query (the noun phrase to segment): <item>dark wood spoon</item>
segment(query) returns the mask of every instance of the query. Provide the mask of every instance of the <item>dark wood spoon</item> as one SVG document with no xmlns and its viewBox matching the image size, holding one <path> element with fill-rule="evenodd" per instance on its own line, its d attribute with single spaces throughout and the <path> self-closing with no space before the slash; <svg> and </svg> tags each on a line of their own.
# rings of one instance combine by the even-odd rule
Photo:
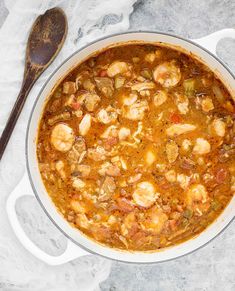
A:
<svg viewBox="0 0 235 291">
<path fill-rule="evenodd" d="M 62 9 L 56 7 L 45 12 L 45 14 L 39 16 L 35 21 L 29 35 L 26 51 L 26 58 L 24 76 L 21 89 L 2 134 L 0 140 L 0 161 L 7 145 L 16 123 L 32 86 L 39 77 L 55 58 L 61 49 L 67 34 L 67 19 Z"/>
</svg>

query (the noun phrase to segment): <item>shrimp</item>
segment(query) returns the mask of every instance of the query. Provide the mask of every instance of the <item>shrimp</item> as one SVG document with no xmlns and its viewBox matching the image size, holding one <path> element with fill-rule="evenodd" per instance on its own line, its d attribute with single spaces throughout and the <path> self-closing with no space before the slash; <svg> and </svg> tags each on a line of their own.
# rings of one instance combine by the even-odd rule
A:
<svg viewBox="0 0 235 291">
<path fill-rule="evenodd" d="M 113 77 L 119 74 L 123 74 L 129 71 L 129 67 L 127 63 L 126 62 L 116 61 L 114 62 L 109 66 L 107 70 L 107 74 L 109 77 Z"/>
<path fill-rule="evenodd" d="M 196 210 L 199 215 L 201 215 L 201 212 L 203 212 L 207 210 L 209 206 L 209 198 L 208 193 L 204 185 L 200 184 L 192 184 L 186 192 L 186 203 L 188 208 L 192 210 Z"/>
<path fill-rule="evenodd" d="M 153 71 L 153 77 L 155 81 L 155 82 L 159 83 L 164 87 L 169 88 L 167 87 L 172 87 L 176 85 L 177 85 L 181 78 L 181 74 L 180 69 L 178 66 L 177 67 L 174 61 L 170 61 L 172 62 L 165 62 L 157 66 Z"/>
<path fill-rule="evenodd" d="M 132 195 L 135 203 L 142 207 L 149 207 L 154 204 L 154 203 L 159 195 L 160 194 L 156 193 L 155 188 L 150 182 L 145 181 L 143 182 L 138 183 L 136 189 Z"/>
<path fill-rule="evenodd" d="M 67 125 L 63 123 L 59 123 L 52 129 L 51 138 L 50 140 L 55 149 L 62 152 L 66 152 L 70 150 L 72 147 L 75 140 L 75 136 L 72 128 Z"/>
</svg>

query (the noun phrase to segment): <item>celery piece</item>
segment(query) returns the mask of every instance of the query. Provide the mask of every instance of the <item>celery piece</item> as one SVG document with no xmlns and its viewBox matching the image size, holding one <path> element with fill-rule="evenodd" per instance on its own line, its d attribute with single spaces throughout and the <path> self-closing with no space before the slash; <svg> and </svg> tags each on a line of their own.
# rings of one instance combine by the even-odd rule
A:
<svg viewBox="0 0 235 291">
<path fill-rule="evenodd" d="M 183 85 L 185 92 L 185 94 L 189 97 L 194 95 L 195 91 L 195 87 L 196 83 L 195 79 L 191 79 L 193 78 L 184 80 Z"/>
</svg>

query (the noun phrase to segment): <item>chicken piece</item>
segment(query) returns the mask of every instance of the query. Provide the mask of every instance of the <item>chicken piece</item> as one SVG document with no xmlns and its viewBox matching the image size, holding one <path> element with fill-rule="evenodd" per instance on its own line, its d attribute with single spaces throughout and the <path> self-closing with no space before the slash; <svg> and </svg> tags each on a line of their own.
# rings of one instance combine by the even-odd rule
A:
<svg viewBox="0 0 235 291">
<path fill-rule="evenodd" d="M 85 213 L 86 211 L 85 207 L 81 204 L 81 202 L 77 200 L 71 200 L 70 205 L 72 209 L 73 210 L 77 213 Z"/>
<path fill-rule="evenodd" d="M 72 180 L 72 186 L 77 189 L 80 190 L 85 187 L 86 183 L 85 185 L 85 181 L 84 183 L 80 178 L 76 177 L 75 176 Z"/>
<path fill-rule="evenodd" d="M 107 163 L 102 164 L 100 170 L 98 171 L 100 175 L 104 176 L 106 175 L 116 177 L 121 175 L 120 168 L 116 165 L 113 164 L 109 162 L 105 162 Z"/>
<path fill-rule="evenodd" d="M 129 177 L 127 181 L 129 184 L 133 184 L 137 182 L 141 179 L 142 175 L 141 173 L 138 173 L 134 175 Z"/>
<path fill-rule="evenodd" d="M 121 156 L 120 159 L 121 166 L 123 170 L 127 170 L 128 167 L 126 162 Z"/>
<path fill-rule="evenodd" d="M 137 83 L 131 86 L 131 90 L 133 91 L 137 91 L 139 92 L 143 90 L 150 90 L 155 88 L 155 84 L 152 82 L 140 82 L 142 83 Z"/>
<path fill-rule="evenodd" d="M 63 161 L 60 160 L 55 163 L 55 168 L 63 180 L 64 180 L 66 179 L 65 166 Z"/>
<path fill-rule="evenodd" d="M 135 93 L 131 93 L 130 95 L 126 96 L 127 95 L 122 96 L 122 103 L 125 105 L 129 106 L 133 104 L 137 101 L 138 97 L 139 96 Z"/>
<path fill-rule="evenodd" d="M 105 178 L 100 188 L 98 200 L 102 202 L 105 201 L 109 200 L 112 196 L 114 192 L 116 189 L 116 185 L 115 181 L 113 177 L 105 177 Z"/>
<path fill-rule="evenodd" d="M 112 137 L 117 137 L 118 135 L 118 131 L 117 126 L 113 125 L 112 125 L 107 128 L 105 130 L 101 135 L 101 139 L 102 138 L 106 139 Z"/>
<path fill-rule="evenodd" d="M 92 119 L 90 114 L 85 114 L 79 125 L 79 133 L 83 136 L 85 136 L 88 132 L 90 129 L 91 125 L 91 121 Z"/>
<path fill-rule="evenodd" d="M 107 223 L 112 226 L 113 225 L 117 223 L 118 222 L 118 218 L 116 216 L 112 215 L 110 215 L 110 217 L 108 219 Z"/>
<path fill-rule="evenodd" d="M 113 80 L 107 77 L 96 77 L 94 78 L 98 89 L 99 89 L 99 91 L 103 93 L 105 96 L 110 97 L 113 95 L 114 89 L 113 84 Z"/>
<path fill-rule="evenodd" d="M 144 226 L 149 230 L 153 231 L 156 234 L 160 234 L 164 227 L 167 220 L 168 220 L 168 216 L 162 211 L 163 210 L 157 207 L 153 207 L 150 212 L 149 215 L 149 221 L 148 219 L 145 223 L 144 221 Z"/>
<path fill-rule="evenodd" d="M 187 97 L 187 96 L 180 94 L 176 94 L 176 104 L 178 109 L 180 113 L 185 115 L 186 114 L 187 114 L 189 110 L 188 105 L 189 107 L 189 101 Z"/>
<path fill-rule="evenodd" d="M 74 171 L 77 175 L 77 176 L 86 177 L 84 178 L 88 177 L 91 171 L 91 166 L 87 165 L 81 165 L 83 164 L 79 165 L 80 164 L 76 165 Z"/>
<path fill-rule="evenodd" d="M 123 197 L 119 198 L 117 200 L 118 211 L 119 210 L 125 213 L 133 212 L 134 208 L 135 208 L 133 204 L 130 200 Z"/>
<path fill-rule="evenodd" d="M 217 136 L 221 137 L 224 137 L 226 131 L 226 127 L 225 122 L 224 122 L 220 119 L 216 119 L 214 120 L 213 120 L 212 124 L 212 128 L 213 134 L 214 132 Z"/>
<path fill-rule="evenodd" d="M 110 65 L 109 66 L 107 70 L 107 74 L 109 77 L 113 77 L 120 74 L 120 75 L 124 74 L 129 71 L 129 67 L 127 63 L 125 62 L 120 61 L 116 61 L 114 62 Z"/>
<path fill-rule="evenodd" d="M 115 78 L 115 89 L 118 89 L 124 86 L 126 79 L 124 77 L 118 76 L 116 77 Z"/>
<path fill-rule="evenodd" d="M 203 155 L 209 153 L 211 149 L 210 143 L 206 140 L 203 138 L 198 138 L 197 137 L 196 142 L 193 148 L 193 153 L 197 155 Z"/>
<path fill-rule="evenodd" d="M 200 216 L 203 212 L 207 211 L 210 205 L 208 202 L 209 202 L 209 198 L 208 193 L 204 185 L 200 184 L 192 184 L 186 192 L 186 203 L 188 208 L 195 211 L 196 210 Z"/>
<path fill-rule="evenodd" d="M 153 101 L 155 106 L 157 107 L 163 104 L 167 99 L 167 93 L 163 90 L 158 90 L 153 97 Z"/>
<path fill-rule="evenodd" d="M 107 109 L 102 109 L 97 113 L 97 117 L 98 121 L 104 124 L 108 124 L 115 121 L 117 119 L 118 115 L 114 108 L 113 109 L 110 105 L 110 107 L 105 108 Z"/>
<path fill-rule="evenodd" d="M 136 218 L 134 213 L 132 212 L 128 214 L 125 217 L 123 222 L 121 226 L 121 232 L 123 236 L 128 236 L 129 232 L 133 226 L 134 226 L 138 223 L 136 223 Z"/>
<path fill-rule="evenodd" d="M 77 214 L 76 223 L 79 226 L 84 229 L 89 229 L 90 227 L 90 222 L 86 215 L 84 214 Z"/>
<path fill-rule="evenodd" d="M 214 106 L 211 98 L 207 97 L 205 98 L 201 101 L 202 110 L 205 112 L 208 112 L 214 109 Z"/>
<path fill-rule="evenodd" d="M 68 126 L 69 125 L 62 123 L 58 123 L 60 124 L 55 125 L 53 129 L 52 128 L 51 138 L 50 140 L 55 149 L 62 152 L 66 152 L 70 150 L 72 147 L 75 140 L 75 136 L 72 128 Z"/>
<path fill-rule="evenodd" d="M 177 178 L 176 179 L 182 189 L 186 189 L 188 186 L 190 181 L 190 177 L 184 174 L 177 174 Z"/>
<path fill-rule="evenodd" d="M 85 106 L 88 111 L 93 112 L 97 107 L 101 99 L 97 94 L 87 93 L 86 92 L 84 102 Z"/>
<path fill-rule="evenodd" d="M 106 152 L 104 148 L 100 146 L 95 147 L 97 148 L 89 148 L 88 151 L 88 157 L 93 160 L 96 161 L 101 161 L 106 159 Z"/>
<path fill-rule="evenodd" d="M 172 125 L 168 128 L 166 130 L 166 134 L 171 137 L 172 137 L 183 134 L 188 132 L 193 131 L 196 129 L 196 126 L 191 124 L 174 124 Z"/>
<path fill-rule="evenodd" d="M 144 59 L 145 59 L 146 62 L 153 63 L 155 61 L 156 57 L 155 53 L 153 52 L 151 53 L 146 54 Z"/>
<path fill-rule="evenodd" d="M 152 183 L 145 181 L 137 184 L 136 188 L 132 196 L 133 196 L 134 202 L 138 205 L 142 207 L 149 207 L 154 204 L 159 194 L 157 192 L 156 194 L 155 188 Z"/>
<path fill-rule="evenodd" d="M 119 140 L 123 141 L 124 140 L 125 140 L 130 136 L 131 132 L 129 128 L 124 127 L 120 128 L 120 129 L 118 133 Z"/>
<path fill-rule="evenodd" d="M 88 91 L 93 92 L 95 91 L 95 85 L 90 78 L 86 78 L 88 79 L 85 79 L 82 83 L 83 88 Z"/>
<path fill-rule="evenodd" d="M 82 153 L 86 151 L 86 146 L 85 141 L 82 137 L 78 137 L 75 142 L 72 148 L 69 152 L 67 158 L 68 156 L 68 161 L 71 163 L 77 163 Z"/>
<path fill-rule="evenodd" d="M 48 124 L 51 126 L 58 122 L 60 122 L 68 120 L 71 118 L 71 114 L 68 112 L 64 112 L 60 114 L 59 114 L 48 119 Z"/>
<path fill-rule="evenodd" d="M 169 88 L 167 87 L 172 87 L 178 84 L 181 78 L 181 74 L 180 69 L 175 63 L 175 61 L 171 61 L 169 62 L 165 62 L 157 66 L 153 71 L 153 77 L 155 81 L 155 82 L 159 83 L 164 87 Z"/>
<path fill-rule="evenodd" d="M 147 165 L 150 166 L 156 161 L 156 154 L 154 150 L 155 149 L 151 149 L 147 150 L 145 157 L 145 160 Z"/>
<path fill-rule="evenodd" d="M 82 86 L 84 89 L 84 85 L 83 87 L 85 81 L 90 78 L 91 73 L 89 72 L 91 71 L 85 70 L 87 71 L 83 71 L 79 73 L 76 77 L 75 84 L 76 82 L 76 87 L 78 88 Z"/>
<path fill-rule="evenodd" d="M 179 154 L 179 151 L 178 146 L 175 141 L 171 140 L 168 143 L 167 141 L 166 148 L 166 154 L 169 162 L 171 163 L 175 162 Z"/>
<path fill-rule="evenodd" d="M 124 117 L 131 120 L 142 120 L 144 117 L 146 111 L 149 110 L 148 102 L 145 100 L 141 100 L 143 101 L 138 101 L 133 104 L 132 105 L 123 107 L 122 113 L 123 117 Z"/>
<path fill-rule="evenodd" d="M 186 152 L 189 151 L 192 145 L 191 141 L 187 139 L 184 139 L 182 143 L 182 150 Z"/>
<path fill-rule="evenodd" d="M 166 172 L 165 177 L 168 182 L 172 183 L 176 181 L 176 174 L 175 170 L 171 169 L 173 170 L 168 170 L 170 171 Z"/>
<path fill-rule="evenodd" d="M 76 83 L 71 81 L 66 81 L 68 82 L 63 83 L 63 93 L 66 94 L 72 94 L 76 93 L 77 89 L 76 88 Z"/>
</svg>

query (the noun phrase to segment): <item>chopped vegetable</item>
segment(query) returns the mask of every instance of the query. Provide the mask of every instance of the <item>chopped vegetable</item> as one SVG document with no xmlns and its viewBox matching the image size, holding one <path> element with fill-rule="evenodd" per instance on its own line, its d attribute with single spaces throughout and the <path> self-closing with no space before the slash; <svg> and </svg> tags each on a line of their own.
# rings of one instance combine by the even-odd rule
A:
<svg viewBox="0 0 235 291">
<path fill-rule="evenodd" d="M 196 80 L 192 78 L 184 80 L 183 85 L 185 93 L 188 97 L 193 97 L 196 89 Z"/>
</svg>

